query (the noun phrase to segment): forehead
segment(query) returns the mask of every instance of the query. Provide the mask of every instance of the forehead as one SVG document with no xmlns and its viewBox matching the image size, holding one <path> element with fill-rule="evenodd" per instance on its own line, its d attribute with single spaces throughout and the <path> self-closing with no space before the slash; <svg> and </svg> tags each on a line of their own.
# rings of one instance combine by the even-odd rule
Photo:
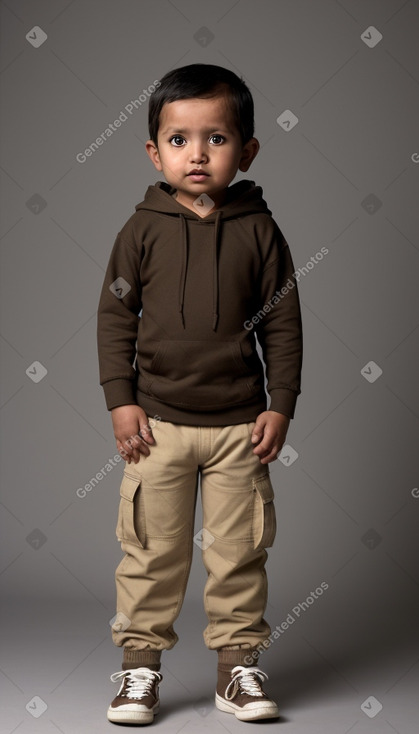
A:
<svg viewBox="0 0 419 734">
<path fill-rule="evenodd" d="M 229 100 L 224 95 L 212 98 L 196 98 L 181 100 L 164 104 L 160 114 L 160 119 L 159 132 L 162 134 L 170 132 L 176 129 L 189 130 L 225 128 L 232 132 L 236 132 L 236 126 L 234 121 L 234 117 Z"/>
</svg>

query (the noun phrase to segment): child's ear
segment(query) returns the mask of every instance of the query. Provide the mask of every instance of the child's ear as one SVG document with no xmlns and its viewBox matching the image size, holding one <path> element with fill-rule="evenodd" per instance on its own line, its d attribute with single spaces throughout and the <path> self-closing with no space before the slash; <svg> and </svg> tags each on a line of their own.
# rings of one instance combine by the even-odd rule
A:
<svg viewBox="0 0 419 734">
<path fill-rule="evenodd" d="M 239 164 L 239 170 L 245 172 L 249 169 L 250 166 L 257 154 L 260 148 L 259 141 L 253 137 L 245 144 L 242 151 L 242 155 Z"/>
<path fill-rule="evenodd" d="M 154 142 L 152 140 L 148 140 L 145 145 L 146 151 L 151 160 L 158 171 L 162 171 L 162 166 L 160 160 L 158 149 Z"/>
</svg>

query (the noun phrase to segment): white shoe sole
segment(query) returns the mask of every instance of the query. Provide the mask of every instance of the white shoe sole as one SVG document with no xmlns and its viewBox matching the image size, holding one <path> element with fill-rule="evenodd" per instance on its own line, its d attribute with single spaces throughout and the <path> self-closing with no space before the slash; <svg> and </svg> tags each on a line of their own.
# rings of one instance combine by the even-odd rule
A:
<svg viewBox="0 0 419 734">
<path fill-rule="evenodd" d="M 215 701 L 216 707 L 220 710 L 227 713 L 234 714 L 236 718 L 242 721 L 251 721 L 264 719 L 277 718 L 279 715 L 279 710 L 276 704 L 270 701 L 263 704 L 259 702 L 256 702 L 247 704 L 245 708 L 240 707 L 233 703 L 221 697 L 216 692 Z"/>
<path fill-rule="evenodd" d="M 119 723 L 130 722 L 140 724 L 145 724 L 152 723 L 155 715 L 159 712 L 159 704 L 157 703 L 151 710 L 145 708 L 142 710 L 138 708 L 135 704 L 128 704 L 123 707 L 119 707 L 115 708 L 109 707 L 107 713 L 108 720 L 113 723 Z"/>
</svg>

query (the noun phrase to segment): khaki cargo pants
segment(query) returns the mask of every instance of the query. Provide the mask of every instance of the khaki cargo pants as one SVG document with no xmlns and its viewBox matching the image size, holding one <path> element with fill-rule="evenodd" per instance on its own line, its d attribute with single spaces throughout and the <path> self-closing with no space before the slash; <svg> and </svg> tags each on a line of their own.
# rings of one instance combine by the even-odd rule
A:
<svg viewBox="0 0 419 734">
<path fill-rule="evenodd" d="M 116 645 L 138 650 L 149 648 L 160 650 L 172 648 L 179 639 L 172 626 L 181 610 L 190 569 L 194 544 L 202 550 L 203 561 L 208 574 L 204 592 L 204 605 L 209 623 L 203 633 L 205 644 L 210 650 L 239 644 L 254 647 L 267 638 L 271 630 L 263 617 L 267 604 L 266 548 L 272 545 L 276 531 L 274 496 L 268 468 L 252 451 L 251 435 L 255 422 L 226 426 L 189 426 L 154 420 L 148 416 L 155 440 L 148 457 L 141 456 L 139 463 L 126 464 L 120 490 L 120 501 L 116 533 L 125 554 L 116 570 L 117 612 L 112 628 L 112 639 Z M 194 521 L 199 473 L 201 478 L 203 526 L 194 536 Z"/>
</svg>

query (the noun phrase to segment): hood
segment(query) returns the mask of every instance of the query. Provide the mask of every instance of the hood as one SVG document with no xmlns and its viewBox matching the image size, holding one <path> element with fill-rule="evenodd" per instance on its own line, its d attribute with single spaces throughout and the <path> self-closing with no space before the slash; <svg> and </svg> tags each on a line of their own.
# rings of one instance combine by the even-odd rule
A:
<svg viewBox="0 0 419 734">
<path fill-rule="evenodd" d="M 183 326 L 185 329 L 184 312 L 184 298 L 188 259 L 188 251 L 189 245 L 187 220 L 199 220 L 214 226 L 214 234 L 212 239 L 213 265 L 212 271 L 213 287 L 213 315 L 212 328 L 214 332 L 217 328 L 218 318 L 218 267 L 219 251 L 223 226 L 229 220 L 257 213 L 272 214 L 263 198 L 262 188 L 249 180 L 242 180 L 228 187 L 226 199 L 222 206 L 204 218 L 181 204 L 174 197 L 176 190 L 167 183 L 160 181 L 153 185 L 148 187 L 143 201 L 135 207 L 136 211 L 151 211 L 178 219 L 179 227 L 180 259 L 181 265 L 178 294 L 178 309 Z"/>
</svg>

